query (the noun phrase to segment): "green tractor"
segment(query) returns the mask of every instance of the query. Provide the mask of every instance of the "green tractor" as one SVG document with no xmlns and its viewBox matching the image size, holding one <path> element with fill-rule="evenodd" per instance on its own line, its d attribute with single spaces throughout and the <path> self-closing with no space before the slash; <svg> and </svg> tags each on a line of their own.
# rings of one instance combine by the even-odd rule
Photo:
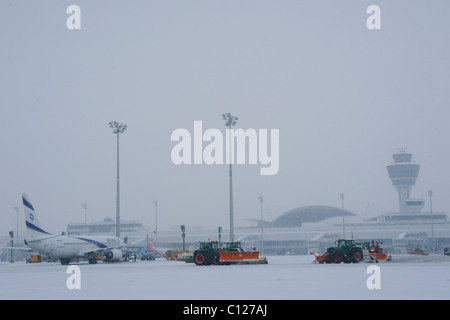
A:
<svg viewBox="0 0 450 320">
<path fill-rule="evenodd" d="M 354 239 L 340 239 L 336 241 L 337 246 L 333 247 L 327 249 L 327 252 L 331 261 L 327 263 L 338 263 L 342 262 L 347 263 L 356 263 L 360 262 L 364 258 L 361 244 L 356 242 Z"/>
<path fill-rule="evenodd" d="M 193 256 L 194 263 L 197 265 L 208 265 L 218 263 L 219 256 L 220 254 L 219 245 L 218 241 L 209 241 L 205 242 L 201 241 L 200 244 L 199 249 L 194 251 Z"/>
<path fill-rule="evenodd" d="M 232 241 L 224 243 L 224 246 L 221 248 L 218 241 L 207 241 L 205 242 L 200 242 L 199 249 L 194 251 L 193 256 L 193 260 L 195 264 L 200 266 L 204 265 L 219 264 L 217 265 L 232 264 L 267 264 L 267 259 L 264 257 L 259 259 L 259 252 L 255 251 L 245 251 L 241 246 L 241 242 L 237 241 Z"/>
<path fill-rule="evenodd" d="M 340 239 L 336 241 L 336 246 L 328 248 L 326 253 L 322 255 L 316 257 L 317 263 L 342 263 L 340 262 L 349 263 L 357 263 L 363 260 L 364 257 L 362 249 L 362 244 L 358 243 L 353 239 Z"/>
</svg>

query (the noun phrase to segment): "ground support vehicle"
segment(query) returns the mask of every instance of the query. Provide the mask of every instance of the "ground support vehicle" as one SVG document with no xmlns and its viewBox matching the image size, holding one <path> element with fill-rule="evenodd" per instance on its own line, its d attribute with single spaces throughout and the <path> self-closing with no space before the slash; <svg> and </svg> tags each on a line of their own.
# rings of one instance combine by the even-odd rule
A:
<svg viewBox="0 0 450 320">
<path fill-rule="evenodd" d="M 171 261 L 178 261 L 193 262 L 193 252 L 188 250 L 167 250 L 166 253 L 166 260 Z"/>
<path fill-rule="evenodd" d="M 141 261 L 150 261 L 155 260 L 155 255 L 152 253 L 148 253 L 148 252 L 146 253 L 141 253 L 140 258 Z"/>
<path fill-rule="evenodd" d="M 374 263 L 390 261 L 392 259 L 390 254 L 389 256 L 386 252 L 385 253 L 381 246 L 382 243 L 376 240 L 372 240 L 374 241 L 370 241 L 364 242 L 362 247 L 364 255 L 364 259 L 368 262 L 376 262 Z"/>
<path fill-rule="evenodd" d="M 357 263 L 361 261 L 364 257 L 362 248 L 361 244 L 357 242 L 353 239 L 340 239 L 336 241 L 336 246 L 328 248 L 326 252 L 321 255 L 317 255 L 312 252 L 310 254 L 315 256 L 316 260 L 313 262 L 322 264 L 325 263 L 342 263 L 340 262 L 349 263 Z"/>
<path fill-rule="evenodd" d="M 35 254 L 31 254 L 33 255 L 29 255 L 31 256 L 27 258 L 26 263 L 39 263 L 43 260 L 42 259 L 41 255 Z"/>
<path fill-rule="evenodd" d="M 197 265 L 201 266 L 214 264 L 218 265 L 235 264 L 268 264 L 266 257 L 260 258 L 258 251 L 245 251 L 241 246 L 241 242 L 237 241 L 233 241 L 224 243 L 224 246 L 219 246 L 218 241 L 207 241 L 205 242 L 200 242 L 199 249 L 194 251 L 193 256 L 193 262 Z"/>
<path fill-rule="evenodd" d="M 413 255 L 428 255 L 429 253 L 424 252 L 422 248 L 421 247 L 417 247 L 413 250 L 415 251 L 409 251 L 408 254 Z"/>
<path fill-rule="evenodd" d="M 184 262 L 189 263 L 193 262 L 193 251 L 185 250 L 184 251 L 180 251 L 174 259 L 176 261 L 180 261 Z"/>
</svg>

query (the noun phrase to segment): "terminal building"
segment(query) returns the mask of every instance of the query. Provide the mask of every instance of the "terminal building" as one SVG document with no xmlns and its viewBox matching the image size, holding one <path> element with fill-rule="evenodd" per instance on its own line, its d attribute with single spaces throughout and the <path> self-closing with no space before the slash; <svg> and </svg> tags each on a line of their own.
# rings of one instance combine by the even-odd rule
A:
<svg viewBox="0 0 450 320">
<path fill-rule="evenodd" d="M 85 234 L 92 235 L 103 235 L 101 234 L 116 235 L 116 223 L 113 219 L 109 218 L 105 218 L 102 222 L 95 222 L 87 224 L 83 223 L 72 223 L 67 225 L 67 235 L 81 235 Z M 142 222 L 136 221 L 121 221 L 120 225 L 120 229 L 121 233 L 126 235 L 130 234 L 133 235 L 137 233 L 148 232 L 148 230 L 144 227 Z"/>
</svg>

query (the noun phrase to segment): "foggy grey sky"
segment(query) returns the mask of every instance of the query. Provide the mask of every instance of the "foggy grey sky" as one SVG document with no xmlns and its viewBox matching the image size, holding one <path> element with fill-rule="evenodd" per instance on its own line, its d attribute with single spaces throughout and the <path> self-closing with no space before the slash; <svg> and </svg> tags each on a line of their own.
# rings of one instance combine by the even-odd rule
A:
<svg viewBox="0 0 450 320">
<path fill-rule="evenodd" d="M 193 131 L 194 120 L 202 120 L 204 128 L 226 129 L 219 115 L 228 111 L 239 117 L 238 128 L 280 129 L 280 169 L 276 176 L 260 176 L 260 165 L 234 165 L 234 209 L 236 227 L 253 225 L 247 219 L 260 218 L 258 195 L 264 196 L 264 218 L 271 220 L 296 207 L 321 204 L 341 207 L 339 193 L 345 193 L 345 208 L 359 215 L 374 216 L 398 209 L 397 194 L 388 177 L 385 166 L 393 161 L 391 155 L 401 147 L 406 147 L 421 168 L 412 196 L 426 199 L 425 211 L 429 208 L 427 189 L 433 189 L 433 210 L 450 212 L 449 182 L 450 178 L 449 126 L 450 70 L 450 3 L 446 1 L 352 1 L 196 0 L 180 1 L 5 1 L 0 1 L 0 106 L 2 125 L 0 144 L 0 236 L 15 228 L 16 218 L 14 207 L 19 207 L 23 224 L 21 192 L 27 193 L 47 230 L 54 233 L 64 231 L 68 223 L 85 221 L 82 203 L 88 204 L 88 221 L 100 221 L 107 217 L 115 218 L 116 176 L 116 139 L 107 123 L 113 120 L 128 124 L 128 129 L 121 137 L 121 218 L 127 220 L 138 220 L 154 229 L 154 200 L 158 201 L 158 230 L 182 224 L 207 228 L 228 227 L 228 167 L 224 165 L 174 165 L 170 159 L 172 131 L 180 127 Z M 81 30 L 68 30 L 66 9 L 71 3 L 81 7 Z M 381 7 L 381 30 L 368 30 L 366 9 L 371 3 Z"/>
</svg>

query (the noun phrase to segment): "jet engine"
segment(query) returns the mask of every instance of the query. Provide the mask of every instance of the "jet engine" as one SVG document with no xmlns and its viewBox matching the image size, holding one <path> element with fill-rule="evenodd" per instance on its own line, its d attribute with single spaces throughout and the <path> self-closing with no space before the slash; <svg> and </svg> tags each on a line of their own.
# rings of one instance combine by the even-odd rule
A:
<svg viewBox="0 0 450 320">
<path fill-rule="evenodd" d="M 112 249 L 112 250 L 106 253 L 105 256 L 106 260 L 109 261 L 119 261 L 122 257 L 122 251 L 118 249 Z"/>
</svg>

